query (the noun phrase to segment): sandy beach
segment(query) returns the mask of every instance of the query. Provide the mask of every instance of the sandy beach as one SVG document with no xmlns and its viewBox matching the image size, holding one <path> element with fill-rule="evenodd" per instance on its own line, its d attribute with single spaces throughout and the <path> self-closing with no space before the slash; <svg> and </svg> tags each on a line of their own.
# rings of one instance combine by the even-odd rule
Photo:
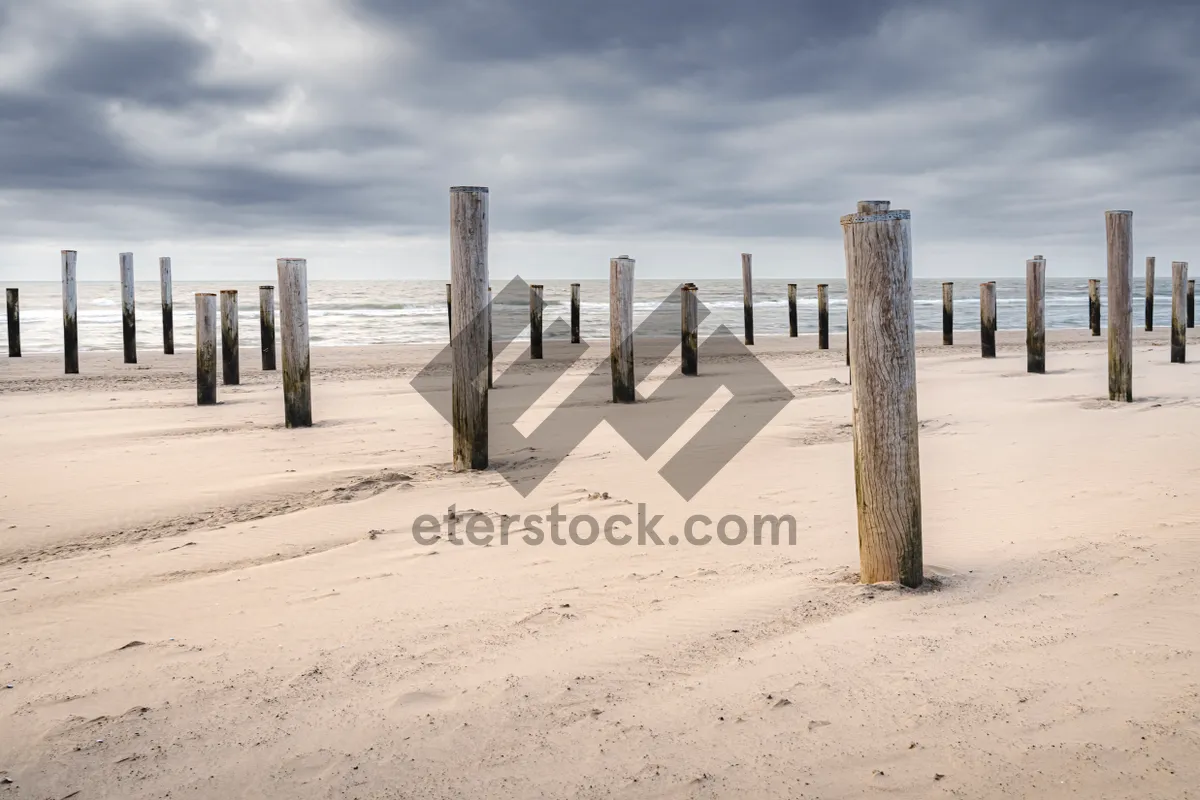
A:
<svg viewBox="0 0 1200 800">
<path fill-rule="evenodd" d="M 81 376 L 63 376 L 60 355 L 0 361 L 0 798 L 557 798 L 894 797 L 1178 798 L 1200 796 L 1200 366 L 1169 364 L 1168 330 L 1135 333 L 1134 404 L 1107 402 L 1105 338 L 1050 330 L 1047 375 L 1026 374 L 1023 332 L 1000 332 L 998 359 L 980 359 L 977 333 L 959 332 L 956 346 L 942 347 L 939 333 L 917 335 L 926 586 L 917 590 L 858 585 L 855 496 L 843 338 L 818 352 L 814 336 L 762 338 L 753 350 L 795 397 L 694 499 L 685 502 L 657 473 L 680 441 L 645 460 L 603 423 L 526 498 L 495 472 L 452 473 L 449 427 L 409 383 L 436 347 L 313 348 L 313 428 L 285 429 L 279 375 L 257 371 L 257 351 L 242 352 L 243 385 L 220 388 L 217 407 L 195 406 L 194 354 L 141 351 L 138 366 L 120 364 L 120 353 L 83 353 Z M 792 514 L 798 522 L 796 544 L 528 544 L 515 534 L 506 544 L 472 545 L 443 527 L 432 545 L 414 539 L 413 523 L 424 514 L 489 515 L 636 516 L 639 503 L 660 517 L 658 536 L 678 535 L 689 516 Z M 544 363 L 512 362 L 490 400 L 555 363 L 550 347 Z M 573 370 L 584 373 L 607 354 L 594 347 Z M 517 451 L 493 459 L 537 458 Z"/>
</svg>

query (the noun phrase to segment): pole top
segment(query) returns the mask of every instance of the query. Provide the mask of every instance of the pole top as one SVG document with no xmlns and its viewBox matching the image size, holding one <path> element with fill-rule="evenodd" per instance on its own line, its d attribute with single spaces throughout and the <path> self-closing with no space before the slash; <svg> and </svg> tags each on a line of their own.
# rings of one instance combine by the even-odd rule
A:
<svg viewBox="0 0 1200 800">
<path fill-rule="evenodd" d="M 953 286 L 955 282 L 951 281 L 944 281 L 942 285 L 945 286 Z"/>
<path fill-rule="evenodd" d="M 1177 266 L 1186 267 L 1188 266 L 1188 262 L 1184 261 L 1173 261 L 1172 264 L 1173 267 Z"/>
<path fill-rule="evenodd" d="M 195 297 L 216 297 L 216 294 L 211 292 L 198 292 Z"/>
<path fill-rule="evenodd" d="M 275 287 L 272 285 L 260 285 L 260 290 L 273 290 Z"/>
<path fill-rule="evenodd" d="M 909 220 L 911 215 L 909 210 L 891 210 L 890 208 L 877 211 L 868 210 L 864 211 L 862 209 L 865 203 L 859 203 L 860 210 L 855 213 L 843 216 L 840 221 L 843 226 L 859 223 L 872 222 L 881 222 L 891 220 Z M 884 201 L 879 201 L 885 206 L 890 205 Z"/>
<path fill-rule="evenodd" d="M 220 290 L 220 294 L 231 294 L 235 295 L 238 294 L 238 290 L 234 289 L 228 289 L 224 290 Z"/>
<path fill-rule="evenodd" d="M 1117 215 L 1132 216 L 1133 211 L 1129 210 L 1109 210 L 1105 212 L 1106 216 L 1113 215 Z"/>
<path fill-rule="evenodd" d="M 451 193 L 488 193 L 488 187 L 478 186 L 453 186 L 449 189 Z"/>
</svg>

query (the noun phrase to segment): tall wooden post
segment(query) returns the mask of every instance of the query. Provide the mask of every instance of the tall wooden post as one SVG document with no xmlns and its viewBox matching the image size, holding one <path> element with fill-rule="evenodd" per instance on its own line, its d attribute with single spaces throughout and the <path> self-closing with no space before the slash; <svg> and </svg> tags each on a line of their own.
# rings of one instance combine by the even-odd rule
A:
<svg viewBox="0 0 1200 800">
<path fill-rule="evenodd" d="M 456 471 L 479 470 L 488 468 L 488 346 L 490 322 L 488 256 L 489 193 L 486 187 L 459 186 L 450 188 L 450 214 L 451 274 L 453 290 L 454 328 L 452 339 L 452 406 L 453 466 Z"/>
<path fill-rule="evenodd" d="M 217 401 L 217 295 L 212 293 L 196 293 L 195 298 L 196 309 L 195 316 L 197 399 L 197 405 L 214 405 Z"/>
<path fill-rule="evenodd" d="M 633 305 L 635 260 L 624 255 L 610 260 L 610 361 L 613 403 L 633 403 L 636 399 L 635 385 L 633 323 Z"/>
<path fill-rule="evenodd" d="M 1132 365 L 1133 361 L 1132 342 L 1132 210 L 1105 211 L 1108 273 L 1108 377 L 1110 400 L 1132 402 Z"/>
<path fill-rule="evenodd" d="M 306 258 L 279 258 L 277 262 L 277 280 L 279 295 L 282 350 L 282 377 L 285 413 L 285 425 L 289 428 L 312 426 L 309 324 L 307 298 L 307 273 Z"/>
<path fill-rule="evenodd" d="M 1195 279 L 1189 279 L 1187 286 L 1186 311 L 1187 328 L 1194 328 L 1194 313 Z"/>
<path fill-rule="evenodd" d="M 64 249 L 61 253 L 64 344 L 65 374 L 79 374 L 77 319 L 77 290 L 76 271 L 77 251 Z"/>
<path fill-rule="evenodd" d="M 174 353 L 173 320 L 173 293 L 171 267 L 171 259 L 167 257 L 160 257 L 159 261 L 160 267 L 160 278 L 163 330 L 163 340 L 164 354 L 170 355 Z"/>
<path fill-rule="evenodd" d="M 1186 363 L 1186 290 L 1188 279 L 1188 262 L 1172 262 L 1172 316 L 1171 339 L 1171 363 Z"/>
<path fill-rule="evenodd" d="M 817 284 L 818 328 L 818 348 L 822 350 L 829 350 L 829 322 L 828 299 L 828 284 Z"/>
<path fill-rule="evenodd" d="M 222 290 L 220 294 L 223 379 L 224 385 L 238 385 L 240 381 L 239 323 L 238 316 L 238 292 L 234 290 Z"/>
<path fill-rule="evenodd" d="M 445 287 L 446 295 L 446 301 L 448 328 L 448 334 L 452 339 L 453 335 L 452 302 L 452 283 L 447 283 Z"/>
<path fill-rule="evenodd" d="M 914 588 L 923 582 L 921 503 L 910 223 L 909 211 L 894 210 L 883 200 L 859 204 L 859 212 L 842 217 L 847 266 L 849 330 L 855 345 L 851 351 L 853 419 L 852 423 L 862 584 L 892 581 Z"/>
<path fill-rule="evenodd" d="M 570 326 L 571 344 L 577 344 L 581 343 L 580 330 L 580 283 L 572 283 L 570 286 Z"/>
<path fill-rule="evenodd" d="M 124 364 L 137 364 L 136 324 L 135 319 L 135 291 L 133 261 L 133 253 L 120 253 L 119 259 L 122 296 L 122 321 L 124 356 Z"/>
<path fill-rule="evenodd" d="M 21 357 L 19 298 L 19 288 L 6 288 L 6 311 L 8 346 L 8 357 Z"/>
<path fill-rule="evenodd" d="M 260 308 L 260 332 L 262 371 L 276 371 L 275 300 L 274 302 L 275 288 L 271 285 L 262 285 L 259 290 Z"/>
<path fill-rule="evenodd" d="M 798 337 L 798 322 L 796 302 L 797 284 L 791 283 L 787 285 L 788 297 L 788 310 L 789 336 L 793 338 Z"/>
<path fill-rule="evenodd" d="M 697 286 L 692 283 L 686 283 L 681 288 L 681 341 L 682 345 L 681 370 L 682 375 L 694 376 L 698 375 L 698 328 L 699 316 L 698 311 Z"/>
<path fill-rule="evenodd" d="M 942 320 L 943 345 L 953 345 L 953 282 L 942 282 L 942 297 L 943 301 Z"/>
<path fill-rule="evenodd" d="M 542 323 L 544 303 L 544 285 L 534 284 L 530 286 L 529 316 L 530 324 L 530 359 L 543 359 L 543 332 Z"/>
<path fill-rule="evenodd" d="M 1093 336 L 1100 336 L 1101 320 L 1100 283 L 1100 279 L 1089 279 L 1089 325 Z"/>
<path fill-rule="evenodd" d="M 994 281 L 980 283 L 980 314 L 981 354 L 982 358 L 996 358 L 995 340 L 997 324 L 996 285 Z"/>
<path fill-rule="evenodd" d="M 1156 259 L 1152 256 L 1146 257 L 1145 292 L 1145 331 L 1153 331 L 1153 317 L 1155 286 L 1155 265 Z"/>
<path fill-rule="evenodd" d="M 754 345 L 753 304 L 752 271 L 751 267 L 752 257 L 749 253 L 741 253 L 742 270 L 745 338 L 745 344 Z"/>
<path fill-rule="evenodd" d="M 1045 260 L 1041 255 L 1027 261 L 1026 285 L 1027 289 L 1027 369 L 1028 373 L 1045 374 Z"/>
</svg>

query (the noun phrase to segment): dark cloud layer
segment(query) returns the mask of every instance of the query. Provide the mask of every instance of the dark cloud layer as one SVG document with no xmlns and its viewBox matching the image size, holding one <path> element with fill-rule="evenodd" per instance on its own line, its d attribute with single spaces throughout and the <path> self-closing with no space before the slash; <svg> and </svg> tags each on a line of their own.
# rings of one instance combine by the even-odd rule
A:
<svg viewBox="0 0 1200 800">
<path fill-rule="evenodd" d="M 111 205 L 128 209 L 129 226 L 153 221 L 159 235 L 252 235 L 304 229 L 413 235 L 443 233 L 447 187 L 458 182 L 491 184 L 495 219 L 508 230 L 574 235 L 830 236 L 832 222 L 859 197 L 886 195 L 913 210 L 925 233 L 944 237 L 1087 236 L 1105 206 L 1168 209 L 1185 221 L 1198 212 L 1191 181 L 1200 166 L 1194 135 L 1200 127 L 1200 10 L 1191 2 L 1128 3 L 1104 0 L 843 3 L 812 0 L 567 2 L 563 0 L 302 0 L 299 11 L 218 0 L 193 5 L 165 1 L 157 14 L 133 0 L 49 1 L 0 11 L 0 53 L 50 28 L 55 36 L 0 75 L 0 188 L 32 230 L 49 218 L 110 231 L 122 224 Z"/>
</svg>

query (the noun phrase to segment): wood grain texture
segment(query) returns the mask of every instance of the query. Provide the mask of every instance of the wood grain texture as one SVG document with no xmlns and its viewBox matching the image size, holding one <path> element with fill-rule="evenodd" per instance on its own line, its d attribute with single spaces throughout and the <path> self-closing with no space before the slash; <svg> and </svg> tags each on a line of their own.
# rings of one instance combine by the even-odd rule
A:
<svg viewBox="0 0 1200 800">
<path fill-rule="evenodd" d="M 445 287 L 446 303 L 448 330 L 448 341 L 452 340 L 453 336 L 452 298 L 452 283 L 447 283 Z"/>
<path fill-rule="evenodd" d="M 160 257 L 159 261 L 160 271 L 160 286 L 163 324 L 163 342 L 164 354 L 170 355 L 174 353 L 173 299 L 172 272 L 171 261 L 170 257 Z"/>
<path fill-rule="evenodd" d="M 1101 312 L 1100 289 L 1101 280 L 1097 279 L 1089 279 L 1089 326 L 1093 336 L 1101 336 Z"/>
<path fill-rule="evenodd" d="M 818 284 L 816 288 L 817 294 L 818 338 L 818 349 L 825 350 L 829 349 L 829 320 L 828 297 L 828 284 Z"/>
<path fill-rule="evenodd" d="M 282 353 L 282 376 L 285 424 L 289 428 L 311 427 L 312 423 L 312 408 L 310 362 L 310 339 L 307 296 L 307 271 L 306 258 L 279 258 L 277 262 L 277 282 L 279 298 Z"/>
<path fill-rule="evenodd" d="M 683 375 L 694 376 L 698 375 L 698 324 L 699 320 L 698 309 L 697 286 L 692 283 L 686 283 L 681 288 L 681 371 Z"/>
<path fill-rule="evenodd" d="M 852 376 L 853 436 L 861 574 L 862 583 L 894 581 L 913 588 L 923 582 L 921 501 L 910 223 L 909 211 L 890 211 L 890 204 L 867 203 L 867 211 L 842 217 L 848 281 L 848 320 Z"/>
<path fill-rule="evenodd" d="M 754 345 L 753 302 L 752 259 L 752 255 L 748 253 L 742 253 L 741 258 L 743 293 L 744 315 L 745 344 Z"/>
<path fill-rule="evenodd" d="M 213 293 L 196 293 L 195 298 L 195 316 L 196 322 L 195 333 L 197 395 L 197 405 L 216 405 L 218 376 L 217 359 L 217 322 L 218 316 L 217 295 Z"/>
<path fill-rule="evenodd" d="M 488 356 L 490 320 L 488 255 L 489 241 L 489 195 L 487 187 L 451 187 L 450 192 L 451 275 L 453 294 L 452 378 L 451 390 L 453 467 L 455 471 L 487 469 L 489 462 L 488 415 L 490 362 Z"/>
<path fill-rule="evenodd" d="M 263 371 L 276 371 L 275 289 L 274 285 L 264 285 L 259 287 L 259 306 L 260 328 L 261 362 Z"/>
<path fill-rule="evenodd" d="M 613 403 L 631 403 L 636 402 L 634 358 L 633 306 L 635 261 L 627 256 L 621 256 L 610 260 L 610 361 Z"/>
<path fill-rule="evenodd" d="M 119 255 L 122 310 L 122 321 L 124 364 L 137 364 L 137 358 L 135 296 L 133 253 L 126 252 Z"/>
<path fill-rule="evenodd" d="M 943 282 L 942 287 L 942 299 L 943 303 L 942 314 L 943 345 L 953 345 L 953 282 Z"/>
<path fill-rule="evenodd" d="M 7 333 L 8 353 L 9 357 L 21 357 L 19 288 L 6 288 L 6 311 Z"/>
<path fill-rule="evenodd" d="M 79 374 L 77 311 L 77 287 L 76 270 L 77 252 L 72 250 L 62 250 L 61 254 L 64 344 L 64 362 L 65 374 Z"/>
<path fill-rule="evenodd" d="M 1026 281 L 1027 295 L 1026 305 L 1027 309 L 1027 373 L 1044 374 L 1046 361 L 1045 350 L 1045 260 L 1038 256 L 1027 261 Z"/>
<path fill-rule="evenodd" d="M 580 329 L 580 283 L 572 283 L 570 286 L 570 335 L 572 344 L 581 344 Z"/>
<path fill-rule="evenodd" d="M 798 337 L 798 319 L 796 303 L 797 303 L 797 284 L 791 283 L 787 285 L 789 337 L 794 338 Z"/>
<path fill-rule="evenodd" d="M 543 332 L 544 286 L 539 284 L 534 284 L 530 286 L 529 310 L 530 332 L 530 359 L 543 359 Z"/>
<path fill-rule="evenodd" d="M 222 371 L 224 385 L 238 385 L 240 381 L 239 323 L 238 316 L 238 292 L 234 290 L 221 290 L 220 296 Z"/>
<path fill-rule="evenodd" d="M 980 284 L 980 314 L 981 354 L 982 358 L 996 358 L 996 346 L 995 341 L 997 326 L 996 281 L 988 281 Z"/>
<path fill-rule="evenodd" d="M 1171 363 L 1186 363 L 1186 298 L 1188 278 L 1188 262 L 1172 262 L 1172 312 L 1171 335 Z"/>
<path fill-rule="evenodd" d="M 1186 311 L 1186 322 L 1187 328 L 1194 328 L 1194 313 L 1195 305 L 1194 301 L 1195 293 L 1195 280 L 1189 278 L 1187 288 Z"/>
<path fill-rule="evenodd" d="M 1132 210 L 1105 211 L 1107 262 L 1108 297 L 1108 383 L 1110 400 L 1133 402 L 1132 379 L 1133 349 L 1132 328 L 1132 294 L 1133 242 Z"/>
<path fill-rule="evenodd" d="M 1155 286 L 1155 274 L 1156 258 L 1152 256 L 1146 257 L 1145 290 L 1145 315 L 1144 322 L 1146 331 L 1153 331 L 1153 321 Z"/>
</svg>

